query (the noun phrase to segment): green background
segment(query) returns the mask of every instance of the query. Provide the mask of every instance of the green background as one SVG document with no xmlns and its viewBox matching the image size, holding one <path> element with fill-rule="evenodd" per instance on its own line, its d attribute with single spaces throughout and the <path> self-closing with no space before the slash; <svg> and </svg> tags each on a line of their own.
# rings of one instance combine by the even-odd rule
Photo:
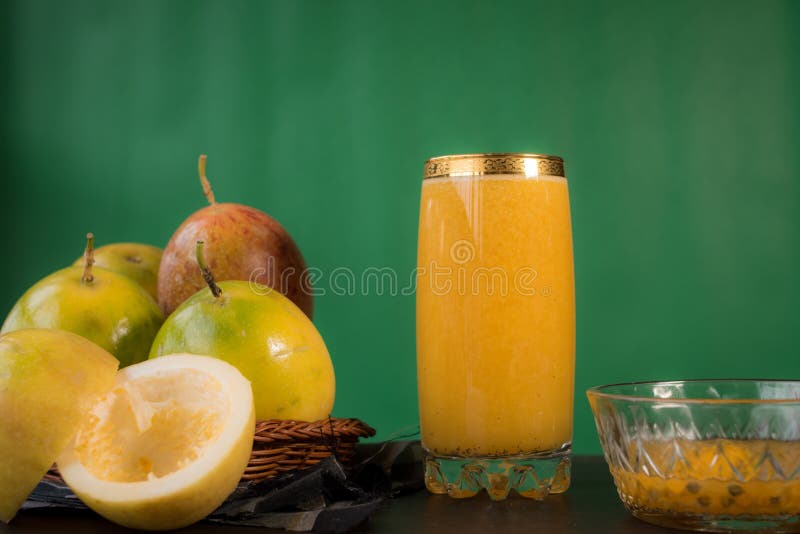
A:
<svg viewBox="0 0 800 534">
<path fill-rule="evenodd" d="M 576 266 L 578 328 L 575 444 L 578 452 L 600 451 L 583 391 L 590 385 L 617 381 L 695 377 L 799 377 L 800 287 L 800 1 L 434 2 L 302 1 L 298 2 L 4 1 L 0 18 L 3 62 L 2 191 L 3 260 L 0 264 L 0 305 L 7 311 L 28 285 L 81 255 L 84 233 L 93 230 L 99 242 L 142 241 L 163 246 L 184 217 L 205 204 L 196 177 L 196 157 L 206 151 L 217 200 L 246 202 L 272 214 L 294 234 L 309 264 L 329 273 L 335 268 L 391 267 L 407 277 L 414 267 L 422 161 L 436 154 L 491 151 L 534 151 L 564 156 L 570 183 Z M 339 382 L 335 415 L 360 417 L 378 427 L 381 439 L 417 421 L 413 296 L 404 295 L 332 295 L 318 297 L 315 321 L 332 353 Z"/>
</svg>

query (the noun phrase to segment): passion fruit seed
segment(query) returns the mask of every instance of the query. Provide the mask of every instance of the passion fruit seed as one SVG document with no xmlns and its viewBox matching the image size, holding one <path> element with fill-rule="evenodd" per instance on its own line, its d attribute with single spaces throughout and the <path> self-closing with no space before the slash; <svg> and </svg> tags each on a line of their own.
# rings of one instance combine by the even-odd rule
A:
<svg viewBox="0 0 800 534">
<path fill-rule="evenodd" d="M 735 484 L 732 484 L 728 486 L 728 492 L 731 496 L 736 497 L 744 493 L 744 489 L 739 485 Z"/>
</svg>

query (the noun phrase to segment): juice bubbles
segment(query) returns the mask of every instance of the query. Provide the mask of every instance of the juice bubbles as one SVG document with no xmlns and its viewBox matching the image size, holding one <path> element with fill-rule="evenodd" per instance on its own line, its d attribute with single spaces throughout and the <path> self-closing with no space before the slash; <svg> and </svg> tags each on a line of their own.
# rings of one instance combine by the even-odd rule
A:
<svg viewBox="0 0 800 534">
<path fill-rule="evenodd" d="M 429 490 L 465 497 L 486 486 L 507 485 L 494 498 L 503 498 L 510 488 L 532 497 L 566 489 L 568 482 L 568 455 L 572 434 L 575 334 L 573 257 L 567 184 L 560 158 L 520 155 L 451 156 L 447 170 L 423 180 L 419 233 L 417 304 L 417 363 L 422 441 L 431 462 L 426 465 Z M 515 486 L 510 480 L 514 469 L 528 472 L 538 487 Z M 452 458 L 477 460 L 471 464 L 458 459 L 458 470 L 445 462 Z M 425 167 L 436 171 L 437 157 Z M 485 478 L 485 484 L 470 483 Z"/>
</svg>

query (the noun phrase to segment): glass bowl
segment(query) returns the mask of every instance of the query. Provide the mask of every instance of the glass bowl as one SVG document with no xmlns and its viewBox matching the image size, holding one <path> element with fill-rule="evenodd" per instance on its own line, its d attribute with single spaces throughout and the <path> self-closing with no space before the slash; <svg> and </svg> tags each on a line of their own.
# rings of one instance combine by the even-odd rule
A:
<svg viewBox="0 0 800 534">
<path fill-rule="evenodd" d="M 718 532 L 743 531 L 800 533 L 800 381 L 754 380 L 695 380 L 688 381 L 625 383 L 595 387 L 587 391 L 606 461 L 625 507 L 636 517 L 648 522 L 667 527 Z"/>
</svg>

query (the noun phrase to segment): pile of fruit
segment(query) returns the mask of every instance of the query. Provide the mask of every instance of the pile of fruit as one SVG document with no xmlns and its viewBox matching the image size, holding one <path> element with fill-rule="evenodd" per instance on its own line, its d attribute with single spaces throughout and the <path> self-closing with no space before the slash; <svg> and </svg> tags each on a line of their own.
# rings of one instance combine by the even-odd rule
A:
<svg viewBox="0 0 800 534">
<path fill-rule="evenodd" d="M 55 460 L 64 481 L 86 505 L 110 520 L 129 527 L 154 530 L 180 528 L 201 519 L 217 508 L 234 489 L 250 459 L 256 420 L 280 419 L 315 421 L 329 416 L 336 392 L 333 367 L 325 343 L 311 321 L 313 306 L 304 259 L 292 238 L 278 222 L 261 211 L 241 204 L 217 203 L 205 174 L 205 156 L 200 156 L 200 180 L 209 205 L 189 216 L 173 235 L 164 251 L 148 245 L 123 243 L 94 248 L 94 235 L 88 234 L 83 258 L 37 282 L 20 298 L 6 318 L 0 337 L 0 520 L 8 523 Z"/>
</svg>

